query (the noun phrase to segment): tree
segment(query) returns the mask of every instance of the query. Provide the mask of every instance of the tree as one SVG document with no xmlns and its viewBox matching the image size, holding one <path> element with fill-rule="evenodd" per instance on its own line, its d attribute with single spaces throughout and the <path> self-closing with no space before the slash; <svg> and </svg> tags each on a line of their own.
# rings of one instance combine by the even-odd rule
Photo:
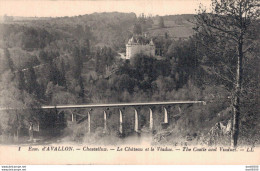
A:
<svg viewBox="0 0 260 171">
<path fill-rule="evenodd" d="M 172 64 L 172 76 L 173 78 L 177 76 L 178 74 L 179 78 L 177 82 L 177 78 L 176 80 L 177 89 L 182 87 L 186 84 L 189 79 L 190 78 L 194 78 L 191 80 L 194 80 L 198 69 L 197 62 L 197 55 L 196 50 L 197 50 L 195 46 L 196 44 L 194 38 L 190 38 L 189 40 L 185 41 L 183 41 L 173 42 L 168 51 L 166 55 L 171 62 Z"/>
<path fill-rule="evenodd" d="M 9 51 L 6 47 L 4 50 L 4 57 L 3 66 L 6 70 L 10 70 L 9 69 L 13 72 L 14 72 L 15 68 L 14 64 Z"/>
<path fill-rule="evenodd" d="M 38 57 L 39 57 L 39 61 L 44 64 L 44 63 L 48 63 L 52 60 L 52 56 L 49 56 L 51 55 L 46 52 L 42 50 L 40 50 Z"/>
<path fill-rule="evenodd" d="M 29 67 L 28 71 L 28 75 L 26 81 L 26 85 L 27 83 L 26 87 L 27 91 L 29 94 L 33 94 L 37 96 L 39 96 L 40 95 L 39 90 L 39 85 L 37 81 L 37 77 L 35 71 L 33 67 Z"/>
<path fill-rule="evenodd" d="M 34 97 L 18 88 L 17 85 L 13 79 L 14 75 L 10 70 L 5 72 L 0 75 L 0 105 L 1 107 L 5 107 L 11 109 L 17 109 L 15 110 L 1 110 L 0 112 L 1 116 L 0 125 L 0 134 L 5 135 L 14 135 L 18 140 L 20 129 L 23 127 L 27 127 L 28 121 L 33 120 L 38 120 L 38 116 L 34 109 L 40 106 L 39 105 L 39 104 Z"/>
<path fill-rule="evenodd" d="M 241 88 L 243 76 L 243 62 L 245 59 L 247 51 L 251 48 L 253 44 L 250 38 L 253 31 L 251 26 L 254 24 L 259 16 L 259 7 L 260 5 L 258 0 L 225 0 L 227 1 L 219 0 L 212 0 L 212 12 L 207 14 L 206 10 L 201 7 L 197 16 L 196 15 L 197 22 L 197 26 L 196 30 L 201 33 L 203 32 L 218 41 L 226 40 L 228 43 L 230 48 L 234 48 L 236 53 L 235 64 L 236 62 L 235 71 L 235 80 L 233 83 L 233 101 L 232 103 L 233 111 L 231 143 L 232 146 L 236 147 L 237 145 L 239 129 L 240 113 Z"/>
<path fill-rule="evenodd" d="M 60 58 L 60 60 L 58 62 L 59 75 L 58 80 L 59 78 L 58 83 L 58 84 L 65 87 L 66 88 L 67 88 L 66 81 L 66 76 L 65 78 L 66 74 L 65 63 L 63 58 Z"/>
<path fill-rule="evenodd" d="M 17 70 L 16 76 L 17 86 L 19 90 L 25 90 L 26 89 L 26 85 L 23 71 L 19 70 L 18 72 Z"/>
<path fill-rule="evenodd" d="M 160 17 L 159 20 L 159 26 L 160 28 L 164 28 L 164 26 L 165 28 L 164 21 L 163 17 Z"/>
<path fill-rule="evenodd" d="M 142 28 L 140 23 L 136 23 L 133 28 L 133 34 L 137 35 L 141 35 L 142 33 Z"/>
<path fill-rule="evenodd" d="M 71 68 L 73 73 L 73 77 L 77 79 L 80 77 L 82 70 L 83 65 L 83 61 L 82 56 L 81 56 L 79 47 L 75 46 L 74 45 L 72 53 L 72 57 L 73 57 L 70 62 L 71 62 Z"/>
</svg>

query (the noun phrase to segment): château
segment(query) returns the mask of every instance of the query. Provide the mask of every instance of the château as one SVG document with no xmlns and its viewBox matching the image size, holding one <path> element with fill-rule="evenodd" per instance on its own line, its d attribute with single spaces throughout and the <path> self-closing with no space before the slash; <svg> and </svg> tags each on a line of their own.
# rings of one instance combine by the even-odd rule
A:
<svg viewBox="0 0 260 171">
<path fill-rule="evenodd" d="M 141 53 L 150 56 L 155 56 L 155 47 L 154 43 L 152 39 L 150 41 L 145 38 L 141 37 L 137 37 L 133 36 L 133 37 L 129 39 L 128 43 L 126 45 L 126 59 L 130 59 L 131 58 L 137 54 Z"/>
</svg>

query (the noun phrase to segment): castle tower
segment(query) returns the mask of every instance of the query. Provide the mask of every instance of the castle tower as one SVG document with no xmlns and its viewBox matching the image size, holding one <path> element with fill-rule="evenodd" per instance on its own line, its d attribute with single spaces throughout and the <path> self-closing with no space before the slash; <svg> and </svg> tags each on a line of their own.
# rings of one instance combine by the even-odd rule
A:
<svg viewBox="0 0 260 171">
<path fill-rule="evenodd" d="M 151 39 L 149 43 L 143 43 L 145 42 L 139 39 L 137 41 L 133 36 L 132 39 L 131 37 L 126 45 L 126 59 L 129 59 L 139 53 L 142 53 L 149 56 L 155 56 L 155 46 L 152 39 Z"/>
</svg>

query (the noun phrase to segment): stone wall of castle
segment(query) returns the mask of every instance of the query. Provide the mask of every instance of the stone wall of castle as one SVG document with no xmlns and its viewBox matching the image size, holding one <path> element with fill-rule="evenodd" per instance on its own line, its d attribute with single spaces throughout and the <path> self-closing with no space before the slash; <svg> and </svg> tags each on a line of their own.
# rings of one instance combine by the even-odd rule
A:
<svg viewBox="0 0 260 171">
<path fill-rule="evenodd" d="M 137 54 L 141 54 L 140 53 L 150 56 L 155 56 L 155 46 L 153 45 L 148 44 L 144 45 L 138 44 L 127 44 L 126 47 L 126 59 L 129 59 Z"/>
</svg>

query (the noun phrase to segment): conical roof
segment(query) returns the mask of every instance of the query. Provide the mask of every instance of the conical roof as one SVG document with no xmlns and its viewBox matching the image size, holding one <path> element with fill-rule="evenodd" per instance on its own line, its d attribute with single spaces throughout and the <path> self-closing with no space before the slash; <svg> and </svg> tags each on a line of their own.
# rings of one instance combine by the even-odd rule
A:
<svg viewBox="0 0 260 171">
<path fill-rule="evenodd" d="M 132 44 L 136 42 L 135 41 L 134 37 L 133 37 L 129 39 L 128 44 Z"/>
<path fill-rule="evenodd" d="M 151 39 L 149 44 L 152 45 L 154 45 L 154 43 L 152 39 Z"/>
</svg>

